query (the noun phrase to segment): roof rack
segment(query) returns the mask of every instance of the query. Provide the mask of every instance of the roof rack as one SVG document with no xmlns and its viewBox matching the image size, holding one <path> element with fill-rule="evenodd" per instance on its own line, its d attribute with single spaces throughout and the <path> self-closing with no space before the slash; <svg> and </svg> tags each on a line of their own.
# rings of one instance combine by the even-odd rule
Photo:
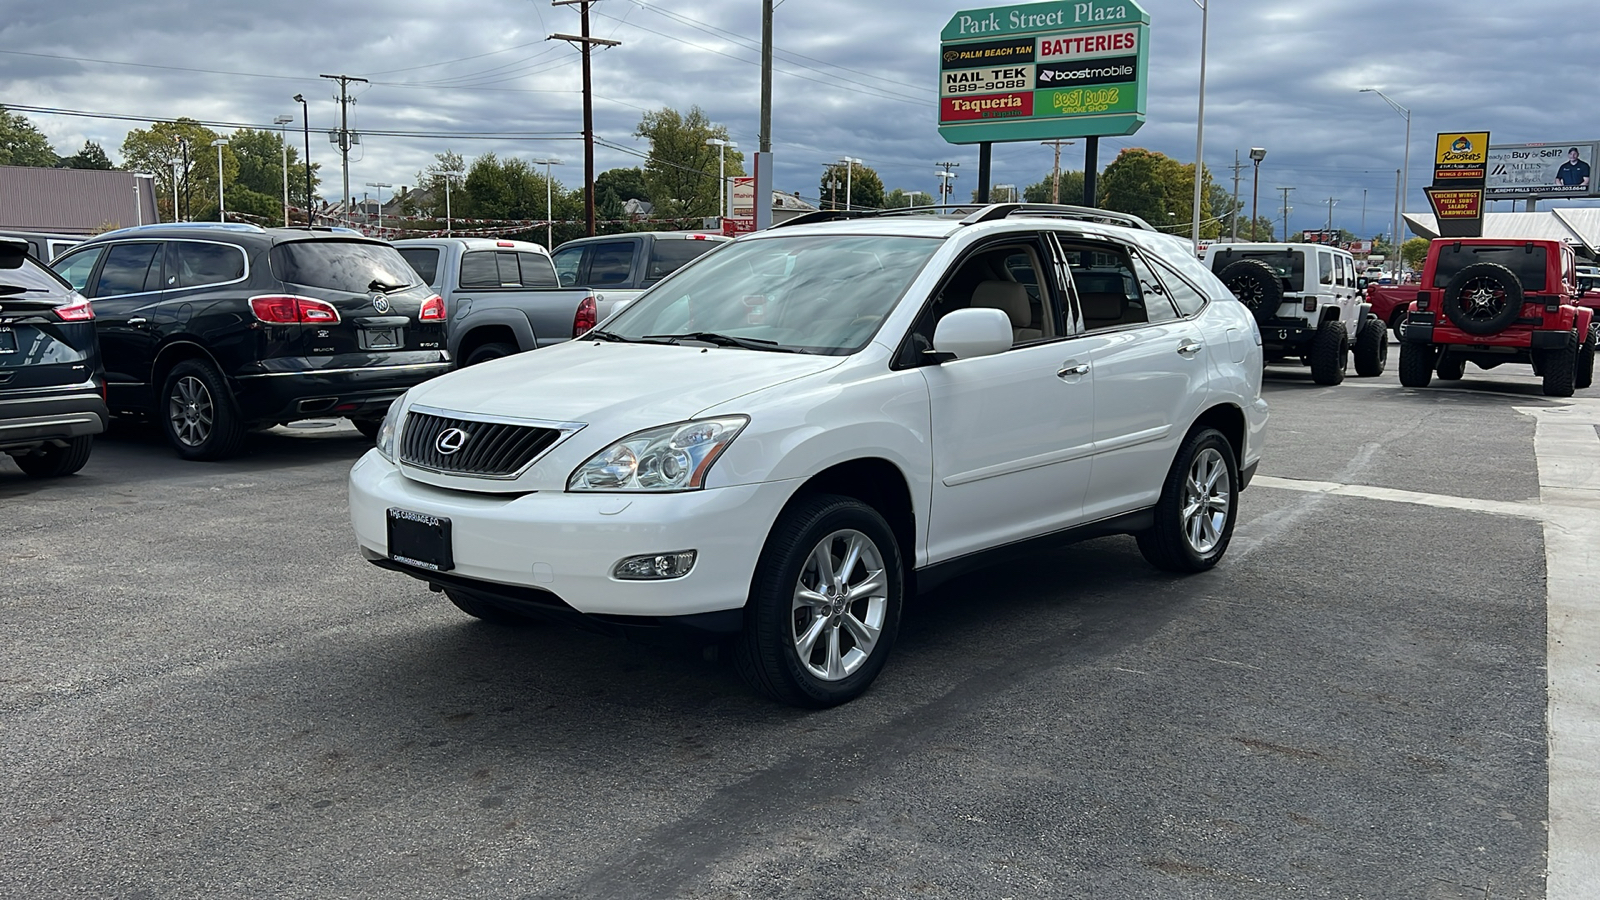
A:
<svg viewBox="0 0 1600 900">
<path fill-rule="evenodd" d="M 280 226 L 281 228 L 298 231 L 310 231 L 325 232 L 345 234 L 363 234 L 359 230 L 342 226 L 320 225 L 295 225 L 293 226 Z"/>
<path fill-rule="evenodd" d="M 772 228 L 815 223 L 896 216 L 938 214 L 963 215 L 959 222 L 963 226 L 1004 219 L 1014 215 L 1036 216 L 1066 219 L 1127 227 L 1153 232 L 1157 230 L 1140 217 L 1124 213 L 1078 206 L 1056 204 L 998 203 L 981 206 L 970 204 L 935 205 L 872 210 L 826 210 L 807 213 L 781 223 L 773 224 Z"/>
<path fill-rule="evenodd" d="M 259 226 L 247 223 L 207 222 L 173 222 L 153 223 L 113 230 L 105 234 L 119 234 L 127 232 L 142 232 L 154 230 L 188 229 L 219 230 L 252 233 L 264 233 L 264 229 Z"/>
</svg>

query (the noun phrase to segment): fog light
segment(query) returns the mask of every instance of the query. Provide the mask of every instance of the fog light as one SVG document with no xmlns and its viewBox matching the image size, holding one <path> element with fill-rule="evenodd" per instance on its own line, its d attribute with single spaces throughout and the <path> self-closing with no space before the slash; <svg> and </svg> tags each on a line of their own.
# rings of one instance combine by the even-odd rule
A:
<svg viewBox="0 0 1600 900">
<path fill-rule="evenodd" d="M 614 567 L 613 576 L 621 580 L 664 580 L 680 578 L 690 573 L 697 557 L 697 550 L 688 550 L 667 553 L 638 556 L 624 559 Z"/>
</svg>

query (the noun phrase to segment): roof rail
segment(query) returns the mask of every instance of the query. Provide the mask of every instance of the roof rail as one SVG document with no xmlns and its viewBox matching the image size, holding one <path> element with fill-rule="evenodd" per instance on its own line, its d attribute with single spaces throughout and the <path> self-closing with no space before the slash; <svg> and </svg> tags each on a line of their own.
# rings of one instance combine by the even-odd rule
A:
<svg viewBox="0 0 1600 900">
<path fill-rule="evenodd" d="M 359 235 L 363 234 L 359 230 L 342 226 L 318 225 L 294 225 L 280 227 L 287 230 L 325 232 L 343 234 L 354 234 Z"/>
<path fill-rule="evenodd" d="M 218 230 L 252 233 L 264 233 L 264 229 L 259 226 L 247 223 L 203 222 L 166 222 L 162 223 L 154 223 L 117 229 L 103 234 L 119 234 L 131 232 L 144 232 L 154 230 L 189 229 Z"/>
<path fill-rule="evenodd" d="M 1014 203 L 1000 203 L 987 206 L 962 219 L 961 224 L 970 225 L 1003 219 L 1015 215 L 1024 215 L 1059 218 L 1127 227 L 1149 231 L 1157 231 L 1149 223 L 1136 215 L 1080 206 L 1056 204 Z"/>
<path fill-rule="evenodd" d="M 782 222 L 775 222 L 769 229 L 824 222 L 849 220 L 876 215 L 876 211 L 868 210 L 819 210 L 802 214 Z"/>
</svg>

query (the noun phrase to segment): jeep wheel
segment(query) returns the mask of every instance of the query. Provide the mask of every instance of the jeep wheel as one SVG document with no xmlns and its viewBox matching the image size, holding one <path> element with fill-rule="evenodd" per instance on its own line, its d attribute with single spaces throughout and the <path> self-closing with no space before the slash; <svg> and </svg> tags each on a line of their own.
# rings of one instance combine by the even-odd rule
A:
<svg viewBox="0 0 1600 900">
<path fill-rule="evenodd" d="M 1354 349 L 1354 361 L 1356 374 L 1361 377 L 1375 377 L 1383 374 L 1387 364 L 1389 341 L 1389 332 L 1385 324 L 1375 316 L 1369 316 L 1358 333 Z"/>
<path fill-rule="evenodd" d="M 1437 365 L 1437 375 L 1441 380 L 1456 381 L 1462 379 L 1464 375 L 1466 360 L 1458 355 L 1445 353 L 1440 355 Z"/>
<path fill-rule="evenodd" d="M 1212 568 L 1222 557 L 1230 540 L 1236 517 L 1239 478 L 1233 448 L 1222 434 L 1214 429 L 1204 429 L 1193 434 L 1183 443 L 1170 469 L 1154 512 L 1154 526 L 1135 535 L 1139 549 L 1149 563 L 1163 570 L 1182 573 L 1195 573 Z"/>
<path fill-rule="evenodd" d="M 1226 266 L 1219 274 L 1220 281 L 1251 311 L 1258 323 L 1264 324 L 1275 316 L 1283 298 L 1283 287 L 1276 271 L 1265 262 L 1255 259 L 1240 259 Z"/>
<path fill-rule="evenodd" d="M 1423 388 L 1428 386 L 1432 380 L 1435 350 L 1432 344 L 1409 341 L 1402 341 L 1400 345 L 1399 360 L 1399 379 L 1403 386 L 1414 388 Z"/>
<path fill-rule="evenodd" d="M 1570 397 L 1574 392 L 1577 370 L 1578 349 L 1570 344 L 1560 350 L 1544 350 L 1542 384 L 1543 395 L 1553 397 Z"/>
<path fill-rule="evenodd" d="M 1600 325 L 1592 325 L 1587 340 L 1579 349 L 1577 357 L 1574 387 L 1578 389 L 1586 389 L 1592 386 L 1595 356 L 1598 342 L 1600 342 Z"/>
<path fill-rule="evenodd" d="M 1328 386 L 1340 384 L 1344 379 L 1348 363 L 1349 351 L 1349 340 L 1343 322 L 1336 320 L 1322 322 L 1313 339 L 1309 356 L 1309 361 L 1314 383 Z"/>
<path fill-rule="evenodd" d="M 865 691 L 881 671 L 895 639 L 903 596 L 902 559 L 892 529 L 876 510 L 850 497 L 822 495 L 800 500 L 778 519 L 762 551 L 747 605 L 744 631 L 736 645 L 735 660 L 740 674 L 753 689 L 777 701 L 798 707 L 824 708 L 850 701 Z"/>
<path fill-rule="evenodd" d="M 1466 266 L 1451 279 L 1444 292 L 1443 309 L 1448 319 L 1465 333 L 1476 335 L 1495 334 L 1510 326 L 1521 313 L 1524 301 L 1523 287 L 1517 277 L 1508 267 L 1494 263 L 1482 262 Z"/>
</svg>

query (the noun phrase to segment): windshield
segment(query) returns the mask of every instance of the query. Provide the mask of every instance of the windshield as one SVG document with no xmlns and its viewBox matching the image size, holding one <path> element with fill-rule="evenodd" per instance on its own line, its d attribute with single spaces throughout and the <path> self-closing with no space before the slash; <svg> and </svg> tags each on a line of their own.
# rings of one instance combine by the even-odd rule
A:
<svg viewBox="0 0 1600 900">
<path fill-rule="evenodd" d="M 936 238 L 859 235 L 818 235 L 766 238 L 728 244 L 687 267 L 646 294 L 605 326 L 604 332 L 625 340 L 661 340 L 672 336 L 714 334 L 765 344 L 773 348 L 833 355 L 849 354 L 864 346 L 942 241 Z"/>
<path fill-rule="evenodd" d="M 1218 273 L 1234 262 L 1241 259 L 1252 259 L 1261 261 L 1272 267 L 1281 279 L 1285 280 L 1285 290 L 1292 292 L 1301 292 L 1305 290 L 1305 258 L 1303 254 L 1292 250 L 1224 250 L 1214 255 L 1212 266 L 1213 272 Z"/>
<path fill-rule="evenodd" d="M 1448 245 L 1439 248 L 1436 262 L 1433 287 L 1446 288 L 1454 276 L 1467 266 L 1481 262 L 1495 263 L 1504 266 L 1516 275 L 1525 291 L 1539 292 L 1546 290 L 1546 249 L 1536 245 L 1496 246 Z"/>
</svg>

